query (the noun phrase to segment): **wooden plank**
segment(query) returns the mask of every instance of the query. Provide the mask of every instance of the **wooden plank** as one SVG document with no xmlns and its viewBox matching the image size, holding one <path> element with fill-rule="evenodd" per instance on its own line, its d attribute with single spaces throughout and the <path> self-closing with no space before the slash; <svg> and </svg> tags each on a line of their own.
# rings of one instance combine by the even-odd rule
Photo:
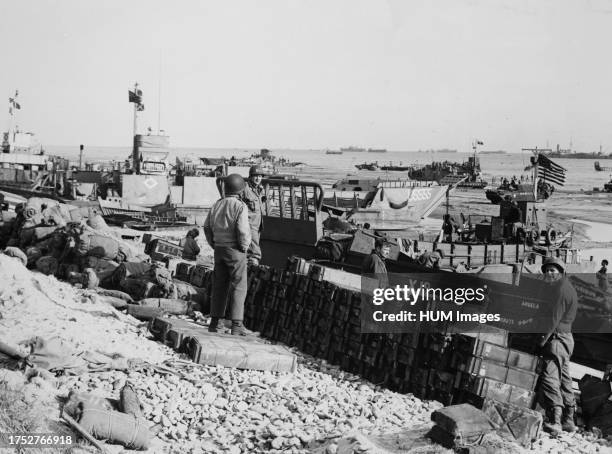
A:
<svg viewBox="0 0 612 454">
<path fill-rule="evenodd" d="M 290 215 L 291 219 L 296 219 L 295 195 L 295 187 L 291 185 L 289 189 L 290 193 Z"/>
<path fill-rule="evenodd" d="M 578 380 L 582 379 L 586 375 L 591 375 L 598 378 L 603 379 L 604 372 L 596 369 L 585 366 L 572 362 L 570 362 L 570 374 L 573 379 Z"/>
</svg>

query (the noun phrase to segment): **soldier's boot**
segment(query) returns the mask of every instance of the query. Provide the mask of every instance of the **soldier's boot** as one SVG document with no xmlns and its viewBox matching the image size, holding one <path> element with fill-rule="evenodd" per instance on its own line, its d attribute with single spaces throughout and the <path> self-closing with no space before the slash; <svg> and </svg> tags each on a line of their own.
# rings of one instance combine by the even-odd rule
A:
<svg viewBox="0 0 612 454">
<path fill-rule="evenodd" d="M 218 329 L 219 318 L 217 317 L 212 317 L 208 328 L 208 332 L 213 333 L 217 333 Z"/>
<path fill-rule="evenodd" d="M 246 328 L 243 325 L 242 321 L 232 320 L 231 334 L 233 335 L 246 336 L 247 334 Z"/>
<path fill-rule="evenodd" d="M 574 422 L 574 418 L 575 406 L 567 406 L 569 407 L 564 407 L 562 416 L 562 420 L 561 422 L 563 431 L 572 433 L 576 431 L 577 428 Z"/>
<path fill-rule="evenodd" d="M 558 435 L 562 430 L 561 420 L 562 416 L 562 406 L 555 406 L 547 409 L 547 421 L 543 425 L 543 430 L 554 435 Z"/>
</svg>

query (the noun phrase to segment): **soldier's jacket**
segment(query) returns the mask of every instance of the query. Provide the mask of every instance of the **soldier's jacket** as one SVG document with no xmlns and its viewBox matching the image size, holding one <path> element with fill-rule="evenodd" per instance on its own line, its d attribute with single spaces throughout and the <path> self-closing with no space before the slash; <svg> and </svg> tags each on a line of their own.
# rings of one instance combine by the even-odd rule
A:
<svg viewBox="0 0 612 454">
<path fill-rule="evenodd" d="M 245 252 L 248 248 L 251 242 L 251 232 L 248 221 L 248 210 L 245 204 L 236 196 L 227 196 L 215 202 L 208 215 L 205 221 L 204 230 L 207 241 L 211 247 L 225 246 L 235 248 Z"/>
<path fill-rule="evenodd" d="M 254 186 L 249 182 L 246 186 L 242 196 L 243 201 L 245 202 L 248 208 L 248 212 L 249 224 L 252 230 L 261 232 L 263 229 L 263 211 L 264 213 L 262 198 L 264 195 L 264 189 L 262 185 Z"/>
</svg>

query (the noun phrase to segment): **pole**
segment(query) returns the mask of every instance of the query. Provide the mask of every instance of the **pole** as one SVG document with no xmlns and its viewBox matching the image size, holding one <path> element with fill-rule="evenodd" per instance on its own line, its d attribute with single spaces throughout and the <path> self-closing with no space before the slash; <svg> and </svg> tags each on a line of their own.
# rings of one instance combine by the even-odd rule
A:
<svg viewBox="0 0 612 454">
<path fill-rule="evenodd" d="M 83 156 L 84 146 L 85 145 L 81 144 L 80 147 L 79 165 L 79 170 L 82 170 L 82 160 Z"/>
<path fill-rule="evenodd" d="M 162 66 L 162 53 L 160 49 L 159 75 L 158 84 L 158 134 L 161 134 L 160 123 L 161 125 L 161 88 Z"/>
<path fill-rule="evenodd" d="M 138 107 L 139 103 L 137 101 L 134 105 L 133 131 L 133 169 L 136 174 L 140 173 L 139 159 L 136 141 L 137 129 L 137 115 Z M 138 84 L 136 81 L 134 88 L 134 93 L 138 96 Z"/>
</svg>

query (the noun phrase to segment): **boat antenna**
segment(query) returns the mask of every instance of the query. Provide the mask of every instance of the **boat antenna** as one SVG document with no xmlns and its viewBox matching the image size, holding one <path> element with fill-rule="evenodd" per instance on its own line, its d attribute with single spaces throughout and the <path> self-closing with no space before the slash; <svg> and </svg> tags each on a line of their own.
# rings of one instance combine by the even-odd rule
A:
<svg viewBox="0 0 612 454">
<path fill-rule="evenodd" d="M 160 127 L 161 121 L 161 90 L 162 68 L 162 50 L 160 49 L 159 69 L 158 84 L 158 134 L 161 134 L 161 125 Z"/>
</svg>

